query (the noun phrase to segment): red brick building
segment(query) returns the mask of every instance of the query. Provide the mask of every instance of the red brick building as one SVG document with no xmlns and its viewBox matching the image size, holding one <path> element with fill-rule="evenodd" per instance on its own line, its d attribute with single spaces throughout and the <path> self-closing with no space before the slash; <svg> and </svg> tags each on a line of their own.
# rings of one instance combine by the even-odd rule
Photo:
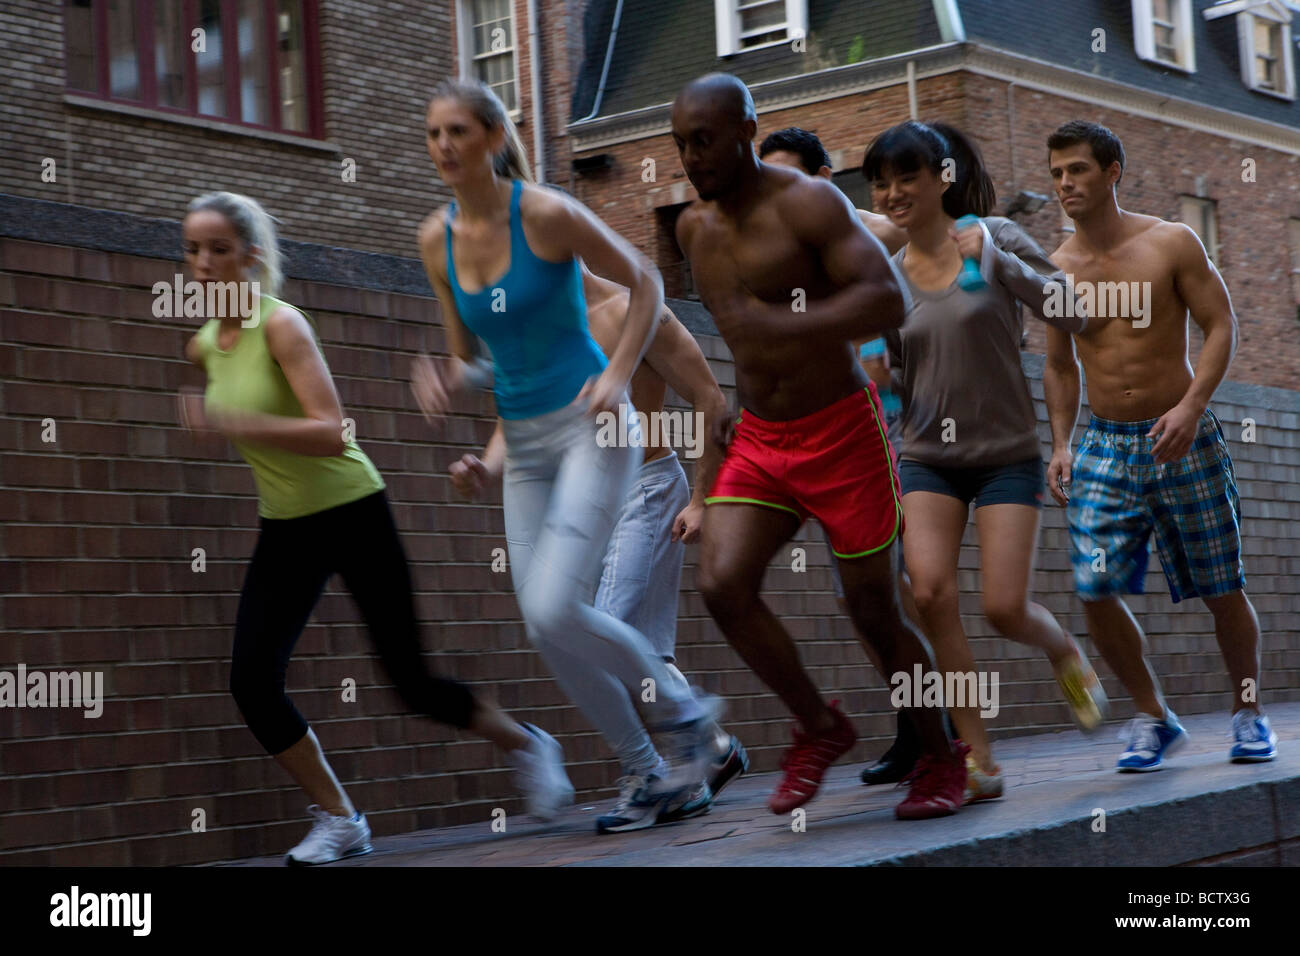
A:
<svg viewBox="0 0 1300 956">
<path fill-rule="evenodd" d="M 673 295 L 690 292 L 671 233 L 676 212 L 693 197 L 668 134 L 669 104 L 684 82 L 715 69 L 733 73 L 750 85 L 759 115 L 759 136 L 793 124 L 816 132 L 831 153 L 841 186 L 866 207 L 870 198 L 857 168 L 872 137 L 907 118 L 941 119 L 973 133 L 990 167 L 1000 198 L 998 214 L 1022 191 L 1052 196 L 1044 143 L 1050 131 L 1071 118 L 1083 118 L 1110 126 L 1125 143 L 1128 164 L 1119 194 L 1121 206 L 1138 212 L 1187 221 L 1197 229 L 1229 286 L 1242 329 L 1241 347 L 1230 373 L 1234 380 L 1293 388 L 1300 354 L 1300 107 L 1296 99 L 1292 6 L 1281 2 L 1208 2 L 1204 0 L 1063 0 L 1047 5 L 1031 0 L 914 0 L 871 4 L 853 0 L 779 0 L 761 5 L 730 0 L 591 0 L 586 9 L 583 62 L 574 80 L 568 124 L 550 135 L 549 173 L 656 259 Z M 1038 212 L 1019 218 L 1049 252 L 1061 242 L 1069 225 L 1053 196 Z M 1042 351 L 1042 329 L 1032 328 L 1030 351 Z M 567 91 L 546 92 L 548 107 Z M 718 25 L 736 22 L 725 36 Z"/>
</svg>

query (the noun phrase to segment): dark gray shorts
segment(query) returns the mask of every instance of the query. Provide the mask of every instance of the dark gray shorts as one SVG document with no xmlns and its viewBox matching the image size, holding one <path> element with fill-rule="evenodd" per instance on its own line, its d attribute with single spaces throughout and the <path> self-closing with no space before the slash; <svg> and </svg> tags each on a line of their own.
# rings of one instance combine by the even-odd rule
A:
<svg viewBox="0 0 1300 956">
<path fill-rule="evenodd" d="M 1040 457 L 1006 465 L 966 468 L 940 467 L 904 459 L 899 467 L 903 495 L 916 491 L 937 493 L 956 498 L 969 505 L 973 499 L 977 508 L 994 504 L 1020 504 L 1038 508 L 1043 506 L 1045 490 L 1045 469 Z"/>
</svg>

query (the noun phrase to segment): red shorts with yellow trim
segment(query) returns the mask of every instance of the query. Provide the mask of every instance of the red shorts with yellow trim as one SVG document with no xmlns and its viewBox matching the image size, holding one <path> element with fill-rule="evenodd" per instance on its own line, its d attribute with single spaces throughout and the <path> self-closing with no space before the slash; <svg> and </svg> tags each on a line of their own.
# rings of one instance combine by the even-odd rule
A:
<svg viewBox="0 0 1300 956">
<path fill-rule="evenodd" d="M 835 556 L 855 559 L 887 548 L 904 531 L 900 487 L 895 456 L 888 441 L 880 402 L 874 383 L 808 416 L 788 421 L 769 423 L 744 410 L 737 421 L 735 433 L 706 504 L 737 503 L 761 505 L 791 512 L 802 522 L 811 514 L 824 526 Z"/>
</svg>

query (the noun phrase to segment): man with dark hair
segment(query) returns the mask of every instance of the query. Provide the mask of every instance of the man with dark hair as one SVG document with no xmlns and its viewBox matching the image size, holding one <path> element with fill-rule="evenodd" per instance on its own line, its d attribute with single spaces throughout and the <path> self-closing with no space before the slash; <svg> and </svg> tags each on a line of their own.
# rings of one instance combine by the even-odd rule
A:
<svg viewBox="0 0 1300 956">
<path fill-rule="evenodd" d="M 819 176 L 829 180 L 833 178 L 831 159 L 820 139 L 813 133 L 797 127 L 789 127 L 770 134 L 763 140 L 759 148 L 759 156 L 764 162 L 801 169 L 811 176 Z M 857 214 L 864 224 L 881 242 L 892 256 L 908 241 L 905 232 L 894 225 L 887 216 L 857 208 Z M 887 372 L 883 382 L 873 375 L 878 387 L 888 387 Z"/>
<path fill-rule="evenodd" d="M 1072 122 L 1049 138 L 1049 165 L 1059 200 L 1077 229 L 1051 256 L 1086 300 L 1090 291 L 1095 305 L 1085 331 L 1074 336 L 1049 325 L 1044 385 L 1054 445 L 1047 481 L 1054 498 L 1069 509 L 1075 582 L 1094 642 L 1134 700 L 1139 713 L 1127 729 L 1119 771 L 1156 771 L 1166 756 L 1186 742 L 1187 734 L 1163 699 L 1155 676 L 1144 658 L 1144 633 L 1119 595 L 1141 592 L 1152 531 L 1173 601 L 1200 596 L 1214 617 L 1216 636 L 1234 689 L 1232 762 L 1268 761 L 1276 756 L 1276 737 L 1259 708 L 1260 638 L 1257 616 L 1244 591 L 1238 492 L 1223 430 L 1207 404 L 1225 374 L 1237 344 L 1237 323 L 1226 288 L 1195 233 L 1185 225 L 1121 210 L 1114 195 L 1123 167 L 1123 148 L 1112 132 L 1096 124 Z M 1080 383 L 1076 344 L 1086 373 L 1092 418 L 1073 461 L 1069 447 L 1079 406 Z M 1188 359 L 1188 313 L 1205 335 L 1195 372 Z"/>
<path fill-rule="evenodd" d="M 854 357 L 851 342 L 902 325 L 905 299 L 879 244 L 854 215 L 841 193 L 824 180 L 760 162 L 752 150 L 757 121 L 748 89 L 734 75 L 712 73 L 685 86 L 672 105 L 672 135 L 685 171 L 700 197 L 678 218 L 676 235 L 718 329 L 733 354 L 737 392 L 743 408 L 731 429 L 723 419 L 717 432 L 728 452 L 707 501 L 697 582 L 711 614 L 733 647 L 762 680 L 776 692 L 802 725 L 781 764 L 785 774 L 768 806 L 783 815 L 812 799 L 828 766 L 854 746 L 857 734 L 833 701 L 829 708 L 806 673 L 789 633 L 759 597 L 762 578 L 774 556 L 811 514 L 828 531 L 854 623 L 870 639 L 888 674 L 935 670 L 930 647 L 900 611 L 894 546 L 902 528 L 897 473 L 874 388 Z M 915 706 L 910 711 L 922 748 L 908 796 L 895 811 L 901 819 L 954 814 L 964 801 L 966 745 L 951 743 L 939 708 Z"/>
<path fill-rule="evenodd" d="M 1070 147 L 1085 143 L 1089 146 L 1093 157 L 1100 169 L 1107 170 L 1114 164 L 1118 164 L 1118 172 L 1115 184 L 1116 188 L 1121 181 L 1125 164 L 1125 154 L 1121 141 L 1111 130 L 1102 125 L 1080 120 L 1074 120 L 1061 125 L 1048 139 L 1049 152 L 1065 150 Z"/>
<path fill-rule="evenodd" d="M 831 159 L 820 139 L 813 133 L 798 127 L 788 127 L 769 134 L 759 146 L 759 157 L 765 161 L 772 152 L 790 153 L 797 157 L 797 165 L 810 175 L 820 175 L 823 168 L 829 171 L 831 167 Z M 783 165 L 794 165 L 786 161 Z"/>
</svg>

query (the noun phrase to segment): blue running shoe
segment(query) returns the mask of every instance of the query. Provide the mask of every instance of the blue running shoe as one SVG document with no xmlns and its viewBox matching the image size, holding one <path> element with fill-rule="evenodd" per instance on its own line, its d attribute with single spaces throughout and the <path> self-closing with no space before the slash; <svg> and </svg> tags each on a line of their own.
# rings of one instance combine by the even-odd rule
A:
<svg viewBox="0 0 1300 956">
<path fill-rule="evenodd" d="M 1249 709 L 1243 709 L 1234 714 L 1232 720 L 1232 730 L 1234 743 L 1230 751 L 1230 762 L 1238 763 L 1249 762 L 1263 762 L 1275 759 L 1277 736 L 1271 729 L 1268 718 Z"/>
<path fill-rule="evenodd" d="M 660 814 L 671 798 L 667 794 L 652 799 L 641 799 L 650 777 L 646 775 L 627 775 L 618 779 L 620 794 L 615 806 L 609 813 L 601 815 L 597 820 L 597 832 L 602 834 L 624 832 L 652 827 L 657 823 Z"/>
<path fill-rule="evenodd" d="M 1119 772 L 1146 772 L 1160 769 L 1164 758 L 1186 744 L 1188 735 L 1171 710 L 1167 706 L 1165 720 L 1159 720 L 1148 714 L 1140 713 L 1121 731 L 1120 740 L 1126 743 L 1127 748 L 1118 761 L 1117 768 Z"/>
<path fill-rule="evenodd" d="M 708 813 L 713 804 L 714 796 L 708 783 L 702 781 L 697 787 L 688 789 L 679 797 L 665 805 L 659 816 L 658 823 L 663 824 L 689 819 Z"/>
</svg>

